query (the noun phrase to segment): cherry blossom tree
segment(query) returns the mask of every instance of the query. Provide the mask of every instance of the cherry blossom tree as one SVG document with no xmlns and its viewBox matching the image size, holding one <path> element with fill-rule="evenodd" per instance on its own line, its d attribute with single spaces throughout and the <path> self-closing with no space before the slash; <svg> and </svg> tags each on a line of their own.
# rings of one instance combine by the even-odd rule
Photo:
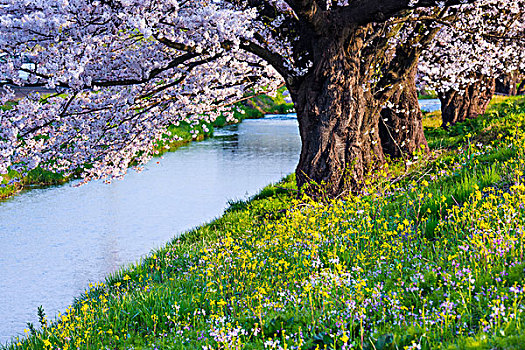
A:
<svg viewBox="0 0 525 350">
<path fill-rule="evenodd" d="M 0 45 L 4 55 L 0 68 L 3 81 L 17 85 L 40 86 L 57 89 L 57 93 L 44 98 L 37 94 L 22 100 L 13 108 L 0 116 L 0 173 L 5 173 L 8 166 L 29 170 L 37 166 L 68 173 L 81 168 L 86 179 L 119 177 L 124 174 L 132 162 L 143 163 L 151 157 L 157 140 L 168 137 L 167 126 L 184 121 L 195 123 L 202 119 L 212 120 L 220 113 L 229 113 L 226 107 L 249 91 L 255 93 L 263 87 L 273 88 L 282 81 L 273 68 L 256 56 L 239 50 L 240 38 L 250 38 L 255 29 L 251 24 L 256 11 L 241 11 L 203 1 L 49 1 L 2 1 Z M 35 70 L 27 70 L 22 63 L 27 56 L 37 65 Z M 20 81 L 20 70 L 30 75 L 27 81 Z M 4 95 L 4 102 L 13 96 Z"/>
<path fill-rule="evenodd" d="M 457 15 L 440 22 L 443 26 L 437 37 L 423 55 L 420 68 L 430 86 L 436 90 L 442 103 L 443 126 L 463 121 L 467 118 L 473 118 L 484 113 L 495 91 L 497 77 L 508 75 L 523 68 L 525 55 L 525 1 L 508 2 L 493 0 L 481 2 L 478 6 L 468 6 L 457 9 Z"/>
<path fill-rule="evenodd" d="M 449 15 L 450 8 L 439 8 L 430 11 L 426 10 L 421 10 L 411 13 L 403 19 L 397 19 L 393 22 L 401 21 L 405 22 L 402 31 L 397 34 L 410 40 L 399 40 L 396 44 L 396 49 L 392 51 L 391 63 L 400 59 L 409 61 L 413 65 L 406 72 L 398 84 L 394 84 L 388 88 L 392 90 L 385 105 L 380 109 L 379 132 L 383 153 L 393 158 L 402 158 L 407 161 L 418 151 L 428 151 L 428 145 L 424 133 L 422 121 L 422 115 L 418 99 L 419 94 L 416 85 L 417 63 L 422 52 L 432 41 L 439 31 L 440 27 L 436 20 L 441 20 Z"/>
<path fill-rule="evenodd" d="M 379 132 L 383 153 L 393 158 L 402 158 L 407 161 L 418 151 L 428 151 L 428 145 L 424 133 L 422 118 L 422 113 L 419 105 L 418 94 L 415 81 L 415 77 L 417 73 L 417 65 L 406 76 L 404 80 L 395 91 L 388 101 L 386 105 L 381 111 L 379 123 Z"/>
<path fill-rule="evenodd" d="M 42 86 L 59 89 L 56 94 L 44 97 L 34 94 L 0 115 L 0 174 L 12 166 L 26 170 L 40 166 L 67 173 L 81 168 L 86 179 L 121 177 L 131 163 L 148 161 L 157 140 L 166 136 L 166 126 L 183 121 L 211 120 L 221 113 L 229 113 L 230 105 L 249 93 L 257 93 L 264 89 L 272 90 L 284 82 L 288 88 L 297 110 L 302 146 L 300 161 L 296 173 L 299 187 L 313 181 L 326 184 L 325 193 L 331 197 L 358 189 L 366 173 L 384 162 L 382 143 L 378 130 L 380 112 L 413 72 L 424 42 L 431 40 L 440 23 L 431 16 L 455 6 L 464 7 L 475 1 L 459 0 L 436 1 L 426 0 L 212 0 L 0 0 L 0 50 L 4 54 L 0 67 L 1 80 L 14 85 Z M 22 68 L 24 56 L 29 56 L 36 65 L 35 69 Z M 19 79 L 20 69 L 30 75 L 26 82 Z M 2 103 L 13 97 L 5 94 Z"/>
</svg>

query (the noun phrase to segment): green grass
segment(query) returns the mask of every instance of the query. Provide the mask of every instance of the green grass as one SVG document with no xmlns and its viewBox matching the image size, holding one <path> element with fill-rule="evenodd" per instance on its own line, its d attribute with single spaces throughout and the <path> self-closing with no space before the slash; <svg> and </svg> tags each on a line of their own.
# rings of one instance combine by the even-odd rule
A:
<svg viewBox="0 0 525 350">
<path fill-rule="evenodd" d="M 463 123 L 450 126 L 448 131 L 439 127 L 441 124 L 441 114 L 439 111 L 425 114 L 423 123 L 427 140 L 431 149 L 448 148 L 452 148 L 456 147 L 462 143 L 468 134 L 473 135 L 471 142 L 485 142 L 497 139 L 500 133 L 504 132 L 508 134 L 508 128 L 515 126 L 515 121 L 510 119 L 525 111 L 524 103 L 525 97 L 508 97 L 496 96 L 491 103 L 487 111 L 484 115 L 474 119 L 469 119 Z"/>
<path fill-rule="evenodd" d="M 439 155 L 436 159 L 426 160 L 416 164 L 410 175 L 406 176 L 401 183 L 405 185 L 409 185 L 421 180 L 425 174 L 435 174 L 427 178 L 430 183 L 429 189 L 433 195 L 434 201 L 429 201 L 419 209 L 420 213 L 429 213 L 431 218 L 434 222 L 445 213 L 446 209 L 465 201 L 478 189 L 482 190 L 489 187 L 504 188 L 512 182 L 512 174 L 508 169 L 508 162 L 519 157 L 518 150 L 514 147 L 497 147 L 498 140 L 508 137 L 516 132 L 516 128 L 525 113 L 525 98 L 505 98 L 497 97 L 493 102 L 485 115 L 453 126 L 447 130 L 442 129 L 435 120 L 440 117 L 440 113 L 436 112 L 426 116 L 424 123 L 428 142 L 435 155 Z M 395 201 L 392 205 L 393 210 L 400 210 Z M 432 236 L 433 229 L 429 228 L 427 236 Z M 445 203 L 439 203 L 438 198 L 442 198 Z M 412 196 L 407 196 L 412 200 L 417 200 Z"/>
<path fill-rule="evenodd" d="M 425 100 L 426 99 L 437 99 L 438 97 L 437 93 L 435 91 L 431 90 L 424 90 L 418 94 L 418 98 L 421 99 Z"/>
<path fill-rule="evenodd" d="M 52 323 L 41 317 L 42 330 L 28 330 L 28 336 L 15 341 L 5 349 L 261 349 L 265 348 L 338 349 L 351 346 L 358 349 L 520 349 L 523 341 L 525 260 L 523 256 L 525 220 L 525 188 L 523 181 L 525 166 L 524 101 L 510 100 L 494 106 L 481 123 L 469 121 L 453 130 L 428 136 L 437 140 L 430 155 L 416 160 L 406 173 L 385 173 L 370 180 L 364 194 L 324 203 L 312 202 L 306 198 L 296 199 L 293 176 L 264 189 L 250 200 L 234 202 L 221 218 L 186 233 L 134 265 L 127 267 L 86 291 L 68 311 Z"/>
<path fill-rule="evenodd" d="M 286 97 L 287 91 L 285 87 L 281 87 L 276 93 L 275 96 L 270 96 L 265 94 L 259 95 L 234 105 L 233 111 L 235 120 L 239 121 L 239 122 L 245 119 L 255 119 L 262 118 L 267 114 L 286 114 L 294 112 L 294 104 L 286 102 Z M 220 116 L 215 121 L 213 125 L 216 127 L 222 127 L 228 124 L 225 116 Z"/>
<path fill-rule="evenodd" d="M 7 198 L 22 190 L 31 188 L 58 185 L 63 184 L 70 180 L 70 178 L 56 173 L 44 170 L 40 168 L 37 168 L 27 173 L 27 175 L 23 177 L 18 181 L 9 184 L 10 179 L 20 178 L 20 173 L 10 170 L 7 175 L 2 175 L 3 180 L 0 184 L 0 199 Z"/>
</svg>

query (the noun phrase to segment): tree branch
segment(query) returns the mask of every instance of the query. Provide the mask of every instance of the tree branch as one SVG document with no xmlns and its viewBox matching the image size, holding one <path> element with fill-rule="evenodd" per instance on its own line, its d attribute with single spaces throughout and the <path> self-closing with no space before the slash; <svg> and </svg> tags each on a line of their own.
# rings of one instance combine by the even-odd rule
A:
<svg viewBox="0 0 525 350">
<path fill-rule="evenodd" d="M 246 51 L 251 53 L 265 60 L 273 66 L 281 76 L 285 79 L 289 79 L 291 76 L 290 71 L 285 67 L 283 58 L 281 55 L 274 53 L 255 43 L 250 41 L 246 41 L 241 43 L 240 47 Z"/>
</svg>

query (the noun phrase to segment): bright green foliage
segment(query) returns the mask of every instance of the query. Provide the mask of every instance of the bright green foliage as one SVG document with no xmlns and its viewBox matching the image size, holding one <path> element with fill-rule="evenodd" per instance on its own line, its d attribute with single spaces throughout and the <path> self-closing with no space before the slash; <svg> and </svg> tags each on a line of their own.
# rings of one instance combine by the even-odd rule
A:
<svg viewBox="0 0 525 350">
<path fill-rule="evenodd" d="M 455 148 L 463 143 L 468 134 L 474 137 L 470 140 L 475 143 L 481 141 L 489 142 L 505 134 L 513 131 L 508 129 L 516 126 L 516 119 L 521 113 L 525 113 L 525 97 L 507 97 L 503 99 L 496 97 L 493 101 L 486 114 L 477 118 L 469 119 L 463 123 L 453 125 L 447 130 L 437 127 L 441 124 L 440 120 L 441 116 L 440 112 L 427 113 L 427 119 L 424 123 L 425 127 L 425 135 L 431 149 L 450 148 Z"/>
<path fill-rule="evenodd" d="M 62 184 L 68 181 L 70 179 L 58 174 L 38 168 L 29 172 L 20 182 L 14 183 L 9 185 L 9 180 L 20 176 L 19 172 L 11 171 L 6 175 L 3 176 L 4 179 L 2 183 L 5 187 L 0 187 L 0 199 L 8 197 L 24 188 L 30 188 Z"/>
<path fill-rule="evenodd" d="M 285 95 L 287 92 L 286 88 L 282 86 L 273 97 L 266 95 L 260 95 L 236 105 L 237 109 L 235 116 L 237 120 L 262 118 L 266 114 L 285 114 L 292 113 L 294 109 L 293 103 L 286 101 Z"/>
</svg>

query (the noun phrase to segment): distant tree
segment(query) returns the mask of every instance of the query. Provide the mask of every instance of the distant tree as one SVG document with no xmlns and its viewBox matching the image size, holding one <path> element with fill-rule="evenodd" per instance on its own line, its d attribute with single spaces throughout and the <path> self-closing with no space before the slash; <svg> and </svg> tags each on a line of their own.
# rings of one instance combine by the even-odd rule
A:
<svg viewBox="0 0 525 350">
<path fill-rule="evenodd" d="M 415 81 L 415 77 L 417 73 L 417 66 L 415 66 L 410 73 L 406 75 L 405 79 L 395 91 L 390 98 L 387 104 L 381 111 L 379 125 L 379 131 L 383 152 L 393 158 L 403 158 L 407 160 L 417 151 L 428 151 L 428 145 L 424 134 L 422 118 L 422 113 L 419 105 L 418 94 Z"/>
<path fill-rule="evenodd" d="M 525 76 L 519 71 L 513 71 L 506 74 L 499 76 L 496 80 L 496 87 L 495 92 L 501 94 L 510 96 L 514 96 L 518 95 L 519 90 L 521 83 L 525 78 Z"/>
<path fill-rule="evenodd" d="M 467 118 L 473 118 L 484 113 L 496 89 L 496 78 L 523 68 L 525 53 L 525 1 L 515 1 L 507 3 L 497 0 L 489 0 L 474 6 L 458 8 L 457 16 L 445 21 L 440 21 L 442 29 L 422 57 L 420 68 L 430 86 L 436 90 L 442 103 L 443 126 L 463 121 Z"/>
</svg>

